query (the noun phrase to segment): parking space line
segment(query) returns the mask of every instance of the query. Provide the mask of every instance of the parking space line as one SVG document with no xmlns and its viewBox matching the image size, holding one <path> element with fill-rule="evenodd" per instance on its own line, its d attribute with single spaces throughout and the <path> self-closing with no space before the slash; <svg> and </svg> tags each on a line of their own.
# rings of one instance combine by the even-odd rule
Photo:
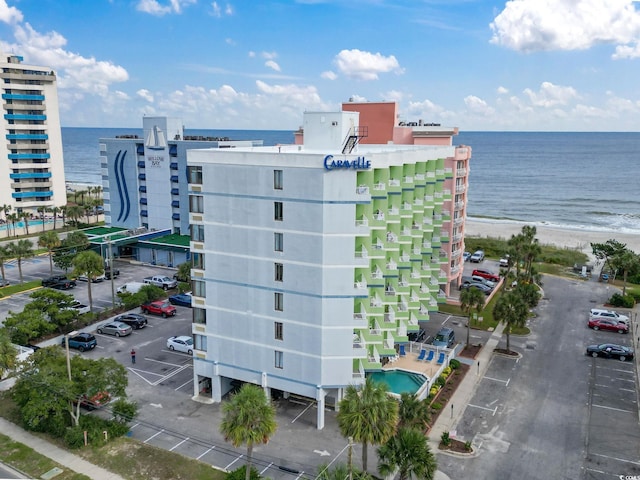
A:
<svg viewBox="0 0 640 480">
<path fill-rule="evenodd" d="M 640 465 L 640 462 L 629 460 L 624 459 L 616 457 L 601 454 L 593 453 L 589 453 L 592 455 L 601 457 L 618 461 L 626 463 L 630 463 L 634 465 Z"/>
<path fill-rule="evenodd" d="M 193 383 L 193 379 L 190 379 L 190 380 L 186 382 L 174 389 L 174 391 L 178 391 L 179 390 L 186 385 Z"/>
<path fill-rule="evenodd" d="M 615 380 L 619 380 L 625 382 L 631 382 L 635 383 L 635 379 L 626 379 L 617 377 L 613 379 Z"/>
<path fill-rule="evenodd" d="M 628 413 L 635 413 L 632 411 L 610 407 L 602 405 L 592 404 L 592 407 L 596 407 L 606 409 L 611 410 Z"/>
<path fill-rule="evenodd" d="M 468 406 L 485 410 L 493 412 L 491 416 L 495 416 L 498 407 L 497 406 L 493 409 L 476 405 L 471 404 L 467 404 Z"/>
<path fill-rule="evenodd" d="M 173 451 L 173 450 L 189 440 L 189 437 L 187 437 L 177 444 L 172 447 L 169 451 Z"/>
<path fill-rule="evenodd" d="M 261 476 L 273 465 L 275 464 L 272 462 L 270 463 L 269 464 L 269 465 L 264 468 L 260 473 Z"/>
<path fill-rule="evenodd" d="M 172 377 L 176 375 L 186 369 L 190 367 L 190 365 L 185 365 L 181 367 L 180 367 L 156 381 L 157 382 L 155 382 L 151 384 L 155 386 Z"/>
<path fill-rule="evenodd" d="M 180 367 L 181 365 L 162 361 L 153 359 L 154 358 L 149 358 L 145 357 L 145 361 L 146 360 L 153 362 L 159 363 L 175 367 Z"/>
<path fill-rule="evenodd" d="M 620 390 L 628 392 L 635 392 L 635 389 L 629 389 L 622 388 L 618 389 Z"/>
<path fill-rule="evenodd" d="M 299 418 L 310 408 L 315 404 L 311 403 L 298 415 L 290 422 L 293 423 Z"/>
<path fill-rule="evenodd" d="M 241 455 L 238 457 L 224 468 L 225 471 L 228 471 L 231 466 L 238 461 L 244 456 L 242 455 Z"/>
<path fill-rule="evenodd" d="M 213 446 L 197 457 L 195 458 L 198 460 L 199 460 L 204 456 L 214 449 L 215 449 L 215 446 Z"/>
<path fill-rule="evenodd" d="M 495 381 L 505 383 L 505 387 L 506 385 L 507 387 L 510 382 L 510 378 L 506 380 L 503 380 L 487 376 L 482 377 L 484 378 Z"/>
<path fill-rule="evenodd" d="M 153 435 L 144 441 L 143 443 L 146 443 L 154 438 L 160 434 L 164 432 L 164 429 L 161 429 Z"/>
</svg>

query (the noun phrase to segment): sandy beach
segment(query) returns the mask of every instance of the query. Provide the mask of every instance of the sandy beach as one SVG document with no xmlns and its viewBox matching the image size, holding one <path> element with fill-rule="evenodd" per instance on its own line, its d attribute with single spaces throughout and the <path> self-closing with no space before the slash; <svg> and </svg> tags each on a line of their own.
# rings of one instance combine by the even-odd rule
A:
<svg viewBox="0 0 640 480">
<path fill-rule="evenodd" d="M 616 232 L 592 231 L 584 229 L 572 229 L 535 225 L 537 230 L 537 237 L 540 243 L 581 250 L 592 257 L 590 243 L 604 243 L 611 238 L 626 244 L 628 248 L 635 252 L 640 254 L 640 235 Z M 467 219 L 465 233 L 467 237 L 487 237 L 509 239 L 513 235 L 520 233 L 522 228 L 527 223 L 502 222 L 498 220 L 487 220 Z"/>
</svg>

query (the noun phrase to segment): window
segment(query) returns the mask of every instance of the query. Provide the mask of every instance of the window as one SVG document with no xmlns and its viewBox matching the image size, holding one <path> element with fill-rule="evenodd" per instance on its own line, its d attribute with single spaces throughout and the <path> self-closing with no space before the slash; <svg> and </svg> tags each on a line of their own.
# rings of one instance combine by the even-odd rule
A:
<svg viewBox="0 0 640 480">
<path fill-rule="evenodd" d="M 196 350 L 207 351 L 207 337 L 203 335 L 194 334 L 194 347 Z"/>
<path fill-rule="evenodd" d="M 281 202 L 274 202 L 274 220 L 278 221 L 282 221 L 283 219 L 283 203 Z"/>
<path fill-rule="evenodd" d="M 274 170 L 274 189 L 281 190 L 283 189 L 283 171 L 281 170 Z"/>
<path fill-rule="evenodd" d="M 204 242 L 204 225 L 192 224 L 191 227 L 191 240 L 193 241 L 200 242 Z"/>
<path fill-rule="evenodd" d="M 187 169 L 188 179 L 188 183 L 193 184 L 203 184 L 202 170 L 202 166 L 188 166 Z"/>
<path fill-rule="evenodd" d="M 275 275 L 275 281 L 280 282 L 284 281 L 283 280 L 283 264 L 279 263 L 275 263 L 274 265 Z"/>
<path fill-rule="evenodd" d="M 197 308 L 193 308 L 193 323 L 202 324 L 206 325 L 206 310 L 204 309 Z"/>
<path fill-rule="evenodd" d="M 283 340 L 283 323 L 281 322 L 274 322 L 275 334 L 275 339 L 278 340 Z"/>
<path fill-rule="evenodd" d="M 283 311 L 283 293 L 277 291 L 274 295 L 274 309 L 277 311 Z"/>
<path fill-rule="evenodd" d="M 193 252 L 192 255 L 192 267 L 198 269 L 204 269 L 205 267 L 204 254 L 195 252 Z"/>
<path fill-rule="evenodd" d="M 274 233 L 274 250 L 277 251 L 282 252 L 283 250 L 283 234 L 281 233 Z"/>
<path fill-rule="evenodd" d="M 189 211 L 192 213 L 203 213 L 203 197 L 199 195 L 190 195 L 189 198 Z"/>
<path fill-rule="evenodd" d="M 281 351 L 275 351 L 275 368 L 282 369 L 283 367 L 283 352 Z"/>
<path fill-rule="evenodd" d="M 193 294 L 195 296 L 202 297 L 206 297 L 206 284 L 204 281 L 200 280 L 192 280 L 192 284 Z"/>
</svg>

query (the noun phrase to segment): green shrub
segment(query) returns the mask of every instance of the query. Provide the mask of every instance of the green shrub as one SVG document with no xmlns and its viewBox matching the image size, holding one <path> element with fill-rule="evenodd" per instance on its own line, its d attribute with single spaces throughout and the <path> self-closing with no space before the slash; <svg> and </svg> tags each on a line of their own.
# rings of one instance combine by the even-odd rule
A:
<svg viewBox="0 0 640 480">
<path fill-rule="evenodd" d="M 446 431 L 442 433 L 441 438 L 441 442 L 444 446 L 448 446 L 451 444 L 451 440 L 450 435 L 448 431 Z"/>
<path fill-rule="evenodd" d="M 441 410 L 443 406 L 442 404 L 438 402 L 434 402 L 431 406 L 434 410 Z"/>
<path fill-rule="evenodd" d="M 447 377 L 443 374 L 442 374 L 437 378 L 435 383 L 441 386 L 443 386 L 447 383 L 446 382 Z"/>
<path fill-rule="evenodd" d="M 438 393 L 439 389 L 439 386 L 433 386 L 430 388 L 430 392 L 429 394 L 430 396 L 434 396 Z"/>
<path fill-rule="evenodd" d="M 136 403 L 127 401 L 127 400 L 121 398 L 111 404 L 111 408 L 115 421 L 122 423 L 126 423 L 131 421 L 138 413 L 138 406 Z"/>
<path fill-rule="evenodd" d="M 635 304 L 635 300 L 632 296 L 628 295 L 623 296 L 617 293 L 613 294 L 609 301 L 609 303 L 615 307 L 633 308 Z"/>
<path fill-rule="evenodd" d="M 471 441 L 466 441 L 464 446 L 466 451 L 469 452 L 473 451 L 472 450 L 472 445 Z"/>
<path fill-rule="evenodd" d="M 64 441 L 68 448 L 72 449 L 76 449 L 80 448 L 84 446 L 84 432 L 82 428 L 78 426 L 68 428 L 64 436 Z"/>
<path fill-rule="evenodd" d="M 452 370 L 452 368 L 450 367 L 444 367 L 442 375 L 443 375 L 447 377 L 449 376 Z"/>
<path fill-rule="evenodd" d="M 461 364 L 459 360 L 455 359 L 451 359 L 449 363 L 449 367 L 454 370 L 459 368 Z"/>
<path fill-rule="evenodd" d="M 225 480 L 244 480 L 246 473 L 246 465 L 244 465 L 228 473 Z M 261 478 L 257 470 L 252 466 L 250 473 L 250 480 L 257 480 Z"/>
</svg>

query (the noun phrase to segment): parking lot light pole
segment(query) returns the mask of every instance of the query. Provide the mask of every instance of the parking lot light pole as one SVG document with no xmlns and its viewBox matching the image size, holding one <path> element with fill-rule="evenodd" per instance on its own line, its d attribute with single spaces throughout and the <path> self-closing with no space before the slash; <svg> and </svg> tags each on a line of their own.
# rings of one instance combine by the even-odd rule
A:
<svg viewBox="0 0 640 480">
<path fill-rule="evenodd" d="M 114 275 L 113 255 L 112 246 L 112 242 L 110 234 L 107 239 L 108 243 L 108 252 L 109 258 L 110 278 L 111 287 L 112 301 L 112 309 L 116 310 L 115 309 L 115 298 Z"/>
<path fill-rule="evenodd" d="M 67 366 L 68 377 L 70 381 L 72 380 L 71 371 L 70 357 L 69 340 L 69 336 L 73 336 L 77 334 L 79 332 L 75 331 L 72 331 L 65 335 L 66 358 Z"/>
</svg>

